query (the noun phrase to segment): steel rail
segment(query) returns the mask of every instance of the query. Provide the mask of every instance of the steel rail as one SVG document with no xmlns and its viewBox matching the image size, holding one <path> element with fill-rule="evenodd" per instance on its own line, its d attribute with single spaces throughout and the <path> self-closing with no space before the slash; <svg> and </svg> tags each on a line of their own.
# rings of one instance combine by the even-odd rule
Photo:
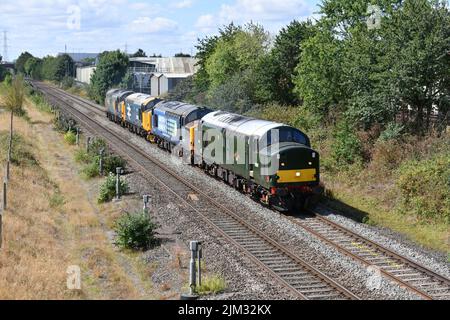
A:
<svg viewBox="0 0 450 320">
<path fill-rule="evenodd" d="M 396 266 L 403 266 L 428 276 L 430 281 L 437 281 L 437 286 L 442 285 L 441 289 L 429 290 L 430 291 L 445 291 L 446 288 L 450 293 L 450 280 L 423 266 L 367 238 L 352 231 L 312 210 L 308 210 L 317 224 L 318 225 L 312 226 L 296 217 L 287 217 L 292 223 L 298 225 L 324 242 L 332 246 L 342 253 L 362 263 L 367 266 L 375 266 L 383 275 L 427 300 L 432 300 L 443 296 L 438 294 L 431 294 L 424 289 L 420 289 L 414 285 L 402 279 L 402 273 L 395 272 Z M 387 268 L 382 266 L 386 264 L 391 267 L 395 266 L 391 272 Z M 363 254 L 354 253 L 351 249 L 361 250 Z M 344 237 L 339 240 L 339 233 Z M 383 261 L 375 263 L 370 259 L 377 261 Z M 330 228 L 330 230 L 323 231 L 325 228 Z M 348 242 L 349 238 L 353 242 Z"/>
</svg>

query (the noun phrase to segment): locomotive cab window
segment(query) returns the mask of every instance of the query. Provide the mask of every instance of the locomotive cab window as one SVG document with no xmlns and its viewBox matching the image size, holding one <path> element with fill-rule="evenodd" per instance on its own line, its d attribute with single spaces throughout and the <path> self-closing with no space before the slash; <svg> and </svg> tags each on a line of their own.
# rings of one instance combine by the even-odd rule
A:
<svg viewBox="0 0 450 320">
<path fill-rule="evenodd" d="M 304 134 L 300 131 L 294 128 L 286 127 L 273 129 L 269 131 L 261 138 L 260 142 L 261 148 L 267 147 L 273 144 L 288 142 L 298 143 L 310 147 L 309 138 Z"/>
</svg>

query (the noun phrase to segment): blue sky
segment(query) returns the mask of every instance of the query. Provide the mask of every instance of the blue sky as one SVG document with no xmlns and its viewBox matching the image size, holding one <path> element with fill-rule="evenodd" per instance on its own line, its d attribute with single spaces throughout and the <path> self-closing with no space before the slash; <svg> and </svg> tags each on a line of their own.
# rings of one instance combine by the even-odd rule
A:
<svg viewBox="0 0 450 320">
<path fill-rule="evenodd" d="M 233 21 L 237 23 L 252 21 L 261 23 L 269 31 L 274 34 L 282 27 L 294 19 L 302 20 L 313 15 L 318 9 L 317 4 L 321 0 L 226 0 L 220 1 L 192 0 L 147 1 L 139 0 L 2 0 L 0 7 L 0 31 L 6 30 L 8 34 L 8 59 L 13 60 L 22 52 L 27 50 L 37 57 L 64 51 L 67 44 L 67 52 L 97 52 L 116 49 L 125 50 L 126 44 L 130 53 L 142 48 L 149 54 L 155 53 L 169 55 L 182 51 L 188 53 L 195 52 L 194 46 L 198 37 L 217 32 L 218 27 Z M 2 32 L 0 52 L 3 55 L 3 34 Z"/>
</svg>

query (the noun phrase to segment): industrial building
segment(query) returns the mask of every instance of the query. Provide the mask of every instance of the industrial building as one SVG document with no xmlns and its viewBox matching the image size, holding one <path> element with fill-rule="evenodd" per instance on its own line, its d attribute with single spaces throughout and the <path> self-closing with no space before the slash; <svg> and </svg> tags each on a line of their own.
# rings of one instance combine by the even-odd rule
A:
<svg viewBox="0 0 450 320">
<path fill-rule="evenodd" d="M 160 96 L 169 92 L 182 80 L 194 74 L 197 70 L 197 59 L 189 57 L 169 57 L 165 58 L 157 57 L 141 57 L 137 58 L 130 58 L 130 65 L 129 70 L 133 76 L 133 84 L 131 89 L 136 92 L 146 93 L 155 96 Z"/>
<path fill-rule="evenodd" d="M 140 57 L 136 58 L 130 58 L 129 71 L 132 75 L 133 81 L 130 89 L 136 92 L 149 94 L 155 96 L 161 96 L 173 90 L 179 82 L 193 75 L 197 70 L 197 59 L 189 57 Z M 76 73 L 76 81 L 82 83 L 89 84 L 92 76 L 96 68 L 95 66 L 78 66 Z"/>
<path fill-rule="evenodd" d="M 84 67 L 77 67 L 76 70 L 76 81 L 81 83 L 88 84 L 90 83 L 91 76 L 92 76 L 96 68 L 95 66 L 86 66 Z"/>
</svg>

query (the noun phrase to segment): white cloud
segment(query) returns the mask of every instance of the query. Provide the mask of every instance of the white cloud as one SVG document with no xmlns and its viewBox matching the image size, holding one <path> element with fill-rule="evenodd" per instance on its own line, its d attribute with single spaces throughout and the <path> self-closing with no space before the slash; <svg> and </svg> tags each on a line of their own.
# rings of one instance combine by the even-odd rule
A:
<svg viewBox="0 0 450 320">
<path fill-rule="evenodd" d="M 294 17 L 302 17 L 310 14 L 310 7 L 306 4 L 305 0 L 237 0 L 233 5 L 223 4 L 220 11 L 219 16 L 222 20 L 229 21 L 247 22 L 251 20 L 258 21 L 277 21 L 296 18 Z"/>
<path fill-rule="evenodd" d="M 195 23 L 196 28 L 200 29 L 203 32 L 207 32 L 217 28 L 217 22 L 215 16 L 211 14 L 205 14 L 207 15 L 203 15 L 198 18 L 196 24 Z"/>
<path fill-rule="evenodd" d="M 139 17 L 131 23 L 131 27 L 134 32 L 143 33 L 152 33 L 171 32 L 176 31 L 178 27 L 178 23 L 170 19 L 162 17 L 151 18 L 149 17 Z"/>
<path fill-rule="evenodd" d="M 189 8 L 193 5 L 193 1 L 191 0 L 184 0 L 174 3 L 171 4 L 172 7 L 178 9 L 182 9 Z"/>
</svg>

